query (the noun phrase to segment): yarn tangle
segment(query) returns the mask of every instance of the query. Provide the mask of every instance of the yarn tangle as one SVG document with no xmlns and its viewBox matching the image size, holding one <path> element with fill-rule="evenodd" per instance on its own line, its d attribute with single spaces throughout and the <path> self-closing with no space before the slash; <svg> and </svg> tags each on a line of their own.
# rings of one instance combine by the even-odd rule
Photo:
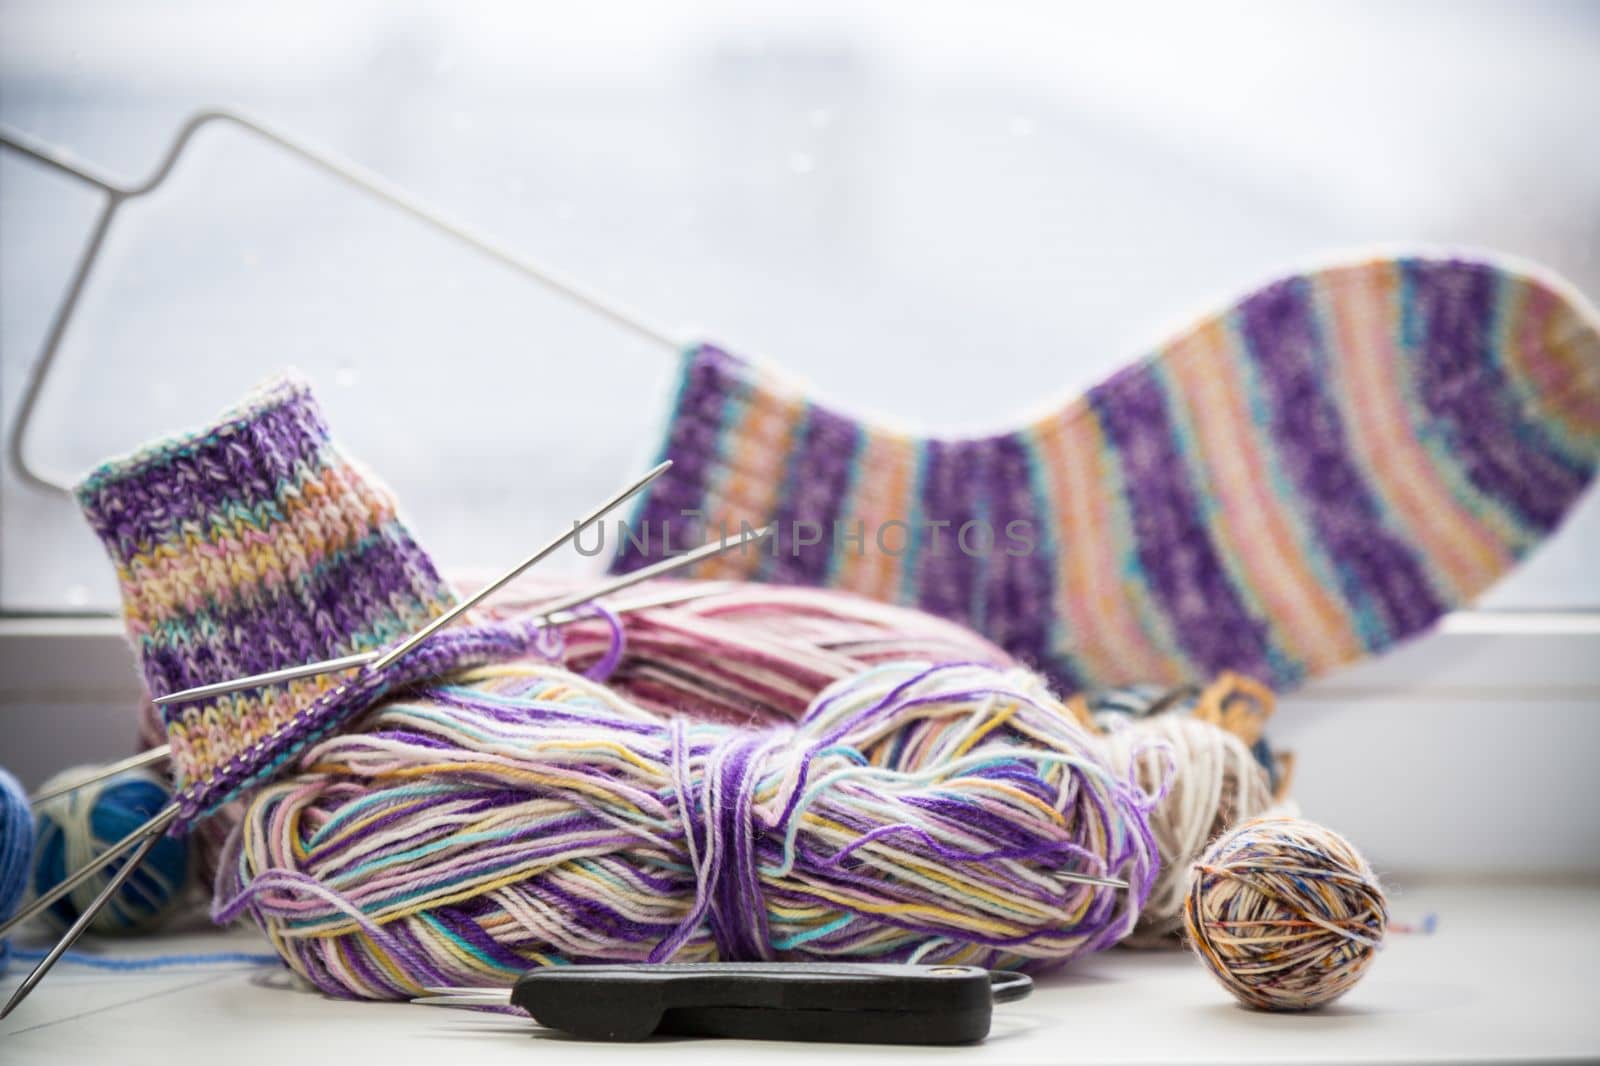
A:
<svg viewBox="0 0 1600 1066">
<path fill-rule="evenodd" d="M 357 731 L 327 738 L 305 753 L 303 774 L 265 786 L 253 799 L 222 874 L 216 919 L 251 914 L 291 966 L 329 994 L 353 998 L 400 999 L 427 985 L 504 983 L 529 966 L 564 962 L 840 958 L 1046 968 L 1113 944 L 1131 930 L 1156 874 L 1157 857 L 1145 816 L 1151 798 L 1108 769 L 1091 734 L 1028 673 L 980 666 L 900 664 L 878 666 L 826 689 L 796 725 L 759 729 L 660 718 L 605 687 L 558 669 L 522 664 L 492 667 L 388 701 L 364 716 Z M 1125 878 L 1126 891 L 1070 881 L 1069 871 Z"/>
</svg>

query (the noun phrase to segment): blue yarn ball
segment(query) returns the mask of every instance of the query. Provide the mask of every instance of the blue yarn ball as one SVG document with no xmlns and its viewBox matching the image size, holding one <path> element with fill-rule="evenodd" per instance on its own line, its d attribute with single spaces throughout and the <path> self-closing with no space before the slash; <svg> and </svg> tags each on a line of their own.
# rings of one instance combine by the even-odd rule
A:
<svg viewBox="0 0 1600 1066">
<path fill-rule="evenodd" d="M 61 882 L 70 873 L 144 823 L 169 803 L 172 796 L 164 779 L 147 770 L 134 770 L 91 784 L 46 803 L 37 811 L 37 841 L 34 849 L 33 886 L 37 894 Z M 137 933 L 154 927 L 169 915 L 180 901 L 191 868 L 186 841 L 164 836 L 89 927 L 101 934 Z M 119 859 L 47 910 L 48 920 L 62 929 L 71 924 L 124 863 Z M 55 787 L 87 772 L 73 769 L 55 777 L 44 788 Z"/>
<path fill-rule="evenodd" d="M 0 922 L 7 920 L 18 910 L 26 890 L 35 836 L 35 827 L 27 796 L 19 781 L 4 768 L 0 768 Z M 0 940 L 0 974 L 5 973 L 10 953 L 9 941 Z"/>
</svg>

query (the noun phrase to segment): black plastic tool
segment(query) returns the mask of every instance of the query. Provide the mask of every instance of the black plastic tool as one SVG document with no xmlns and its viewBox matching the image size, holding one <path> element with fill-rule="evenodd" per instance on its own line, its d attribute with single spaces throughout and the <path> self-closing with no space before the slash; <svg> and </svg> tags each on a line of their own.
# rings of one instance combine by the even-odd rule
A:
<svg viewBox="0 0 1600 1066">
<path fill-rule="evenodd" d="M 983 1040 L 989 1033 L 993 1004 L 1024 998 L 1032 989 L 1027 975 L 995 972 L 969 966 L 829 963 L 705 963 L 640 965 L 576 965 L 536 969 L 522 976 L 507 993 L 491 989 L 435 989 L 417 1002 L 453 1006 L 516 1006 L 546 1027 L 589 1040 L 636 1041 L 656 1034 L 801 1041 L 936 1045 L 969 1044 Z"/>
</svg>

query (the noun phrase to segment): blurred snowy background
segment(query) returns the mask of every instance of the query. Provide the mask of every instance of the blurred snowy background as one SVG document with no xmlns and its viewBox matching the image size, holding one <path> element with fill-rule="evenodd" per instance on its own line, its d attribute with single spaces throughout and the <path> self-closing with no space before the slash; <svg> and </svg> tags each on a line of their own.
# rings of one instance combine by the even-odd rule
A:
<svg viewBox="0 0 1600 1066">
<path fill-rule="evenodd" d="M 1378 243 L 1489 247 L 1537 260 L 1600 295 L 1600 4 L 1371 4 L 1220 6 L 796 3 L 548 4 L 2 2 L 0 6 L 0 122 L 130 181 L 145 177 L 189 114 L 214 105 L 239 108 L 393 182 L 436 209 L 570 275 L 684 339 L 706 338 L 777 361 L 844 405 L 947 431 L 993 427 L 1090 384 L 1196 314 L 1285 268 Z M 63 481 L 156 435 L 206 421 L 263 377 L 290 363 L 313 376 L 340 437 L 397 489 L 420 538 L 451 568 L 504 565 L 640 468 L 655 448 L 674 358 L 235 129 L 202 130 L 165 187 L 125 209 L 88 286 L 27 443 L 30 463 Z M 94 193 L 11 152 L 0 152 L 0 414 L 9 433 L 20 389 L 99 204 Z M 0 608 L 47 612 L 114 605 L 110 570 L 69 499 L 23 484 L 9 466 L 0 473 Z M 1490 601 L 1500 607 L 1600 607 L 1600 505 L 1592 497 L 1568 529 Z"/>
</svg>

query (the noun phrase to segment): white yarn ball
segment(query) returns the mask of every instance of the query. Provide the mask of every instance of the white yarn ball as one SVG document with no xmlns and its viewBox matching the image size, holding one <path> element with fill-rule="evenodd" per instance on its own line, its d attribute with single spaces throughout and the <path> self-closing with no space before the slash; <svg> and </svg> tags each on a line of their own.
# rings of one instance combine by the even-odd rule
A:
<svg viewBox="0 0 1600 1066">
<path fill-rule="evenodd" d="M 1147 793 L 1168 789 L 1149 818 L 1162 866 L 1133 933 L 1122 942 L 1131 946 L 1165 946 L 1182 928 L 1182 911 L 1191 866 L 1211 841 L 1231 826 L 1267 812 L 1274 805 L 1268 774 L 1242 739 L 1220 727 L 1188 715 L 1172 713 L 1132 720 L 1122 716 L 1101 716 L 1109 731 L 1105 738 L 1108 761 L 1121 773 L 1132 776 Z"/>
</svg>

